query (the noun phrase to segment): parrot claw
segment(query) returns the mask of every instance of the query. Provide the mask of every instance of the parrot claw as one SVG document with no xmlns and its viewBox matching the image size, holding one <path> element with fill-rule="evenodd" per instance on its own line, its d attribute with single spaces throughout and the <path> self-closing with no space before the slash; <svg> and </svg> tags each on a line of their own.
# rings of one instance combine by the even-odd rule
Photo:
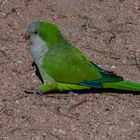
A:
<svg viewBox="0 0 140 140">
<path fill-rule="evenodd" d="M 38 88 L 34 88 L 28 89 L 28 88 L 23 91 L 29 94 L 34 94 L 36 96 L 41 95 L 40 89 Z"/>
<path fill-rule="evenodd" d="M 72 92 L 74 91 L 69 91 L 66 96 L 62 96 L 61 98 L 66 100 L 73 96 L 77 96 L 79 94 Z"/>
<path fill-rule="evenodd" d="M 74 91 L 70 91 L 67 93 L 68 97 L 75 96 L 79 95 L 78 94 L 73 92 Z"/>
</svg>

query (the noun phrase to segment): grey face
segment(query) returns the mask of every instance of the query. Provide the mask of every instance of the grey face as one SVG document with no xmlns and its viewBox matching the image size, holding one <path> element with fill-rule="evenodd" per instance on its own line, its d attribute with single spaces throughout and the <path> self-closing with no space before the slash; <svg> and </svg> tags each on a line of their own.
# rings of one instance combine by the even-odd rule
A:
<svg viewBox="0 0 140 140">
<path fill-rule="evenodd" d="M 37 31 L 39 26 L 39 23 L 37 22 L 32 22 L 34 23 L 30 24 L 27 30 L 27 32 L 25 36 L 29 41 L 30 47 L 31 45 L 30 50 L 31 54 L 37 65 L 39 66 L 42 56 L 47 52 L 48 48 L 46 42 L 42 40 L 42 39 L 39 35 Z"/>
<path fill-rule="evenodd" d="M 25 40 L 30 40 L 32 36 L 33 36 L 38 34 L 38 30 L 37 32 L 39 25 L 39 23 L 38 22 L 34 22 L 30 24 L 28 28 L 26 34 L 25 32 L 25 37 L 24 35 Z"/>
<path fill-rule="evenodd" d="M 33 33 L 37 32 L 39 25 L 39 23 L 38 22 L 34 22 L 30 24 L 27 30 L 27 32 Z"/>
</svg>

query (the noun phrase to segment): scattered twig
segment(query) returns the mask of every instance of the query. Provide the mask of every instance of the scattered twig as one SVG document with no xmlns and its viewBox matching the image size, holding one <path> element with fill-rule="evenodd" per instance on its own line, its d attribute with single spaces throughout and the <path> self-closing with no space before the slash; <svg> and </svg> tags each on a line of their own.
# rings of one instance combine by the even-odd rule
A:
<svg viewBox="0 0 140 140">
<path fill-rule="evenodd" d="M 134 53 L 134 57 L 136 65 L 140 73 L 140 65 L 138 61 L 140 61 L 140 57 L 135 54 Z"/>
<path fill-rule="evenodd" d="M 21 122 L 21 123 L 11 130 L 10 130 L 6 133 L 4 137 L 8 135 L 9 134 L 11 134 L 20 129 L 20 127 L 29 119 L 25 119 L 25 120 Z"/>
<path fill-rule="evenodd" d="M 11 70 L 11 71 L 17 74 L 21 75 L 25 74 L 20 71 L 14 68 L 12 69 Z"/>
<path fill-rule="evenodd" d="M 48 108 L 47 107 L 48 110 L 58 115 L 66 117 L 72 119 L 79 120 L 81 119 L 71 116 L 70 116 L 59 111 L 59 112 L 52 110 Z"/>
<path fill-rule="evenodd" d="M 7 57 L 7 55 L 5 51 L 0 49 L 0 52 L 3 56 Z"/>
<path fill-rule="evenodd" d="M 68 110 L 68 112 L 70 112 L 76 108 L 77 107 L 81 105 L 82 105 L 82 104 L 87 102 L 87 99 L 83 99 L 83 100 L 71 106 Z"/>
<path fill-rule="evenodd" d="M 110 31 L 108 31 L 112 34 L 108 41 L 108 43 L 111 43 L 114 38 L 116 38 L 116 34 Z"/>
<path fill-rule="evenodd" d="M 2 115 L 5 110 L 5 109 L 7 106 L 7 104 L 3 106 L 0 110 L 0 115 Z"/>
<path fill-rule="evenodd" d="M 59 136 L 54 134 L 50 131 L 48 133 L 54 137 L 59 140 L 62 140 Z"/>
<path fill-rule="evenodd" d="M 28 69 L 24 71 L 24 73 L 29 72 L 35 70 L 34 66 L 33 68 Z"/>
<path fill-rule="evenodd" d="M 92 48 L 92 50 L 98 53 L 101 53 L 105 55 L 110 57 L 111 58 L 116 60 L 121 58 L 119 57 L 121 56 L 114 54 L 116 53 L 108 52 L 103 50 Z M 90 47 L 90 49 L 91 49 L 91 48 Z"/>
</svg>

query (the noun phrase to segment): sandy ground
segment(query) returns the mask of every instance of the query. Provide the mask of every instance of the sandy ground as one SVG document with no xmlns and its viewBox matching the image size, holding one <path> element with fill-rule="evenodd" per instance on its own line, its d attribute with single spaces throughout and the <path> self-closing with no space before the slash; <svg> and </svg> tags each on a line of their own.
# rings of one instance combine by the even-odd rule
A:
<svg viewBox="0 0 140 140">
<path fill-rule="evenodd" d="M 140 96 L 138 95 L 119 93 L 99 93 L 95 92 L 87 94 L 81 94 L 75 97 L 72 97 L 66 100 L 59 97 L 64 95 L 58 93 L 36 97 L 34 95 L 24 93 L 24 88 L 38 87 L 41 83 L 35 73 L 35 69 L 32 65 L 32 59 L 29 53 L 29 47 L 27 42 L 23 38 L 26 29 L 31 22 L 40 20 L 52 22 L 57 24 L 66 38 L 82 50 L 83 53 L 97 64 L 108 70 L 111 70 L 129 80 L 140 82 L 140 0 L 93 0 L 41 0 L 0 0 L 0 97 L 0 140 L 83 140 L 140 140 Z"/>
</svg>

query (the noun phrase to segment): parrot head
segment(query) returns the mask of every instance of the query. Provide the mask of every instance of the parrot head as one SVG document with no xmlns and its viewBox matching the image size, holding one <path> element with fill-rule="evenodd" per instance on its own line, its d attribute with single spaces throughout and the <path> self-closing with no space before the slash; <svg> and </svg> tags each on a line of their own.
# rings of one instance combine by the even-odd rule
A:
<svg viewBox="0 0 140 140">
<path fill-rule="evenodd" d="M 29 40 L 31 45 L 33 44 L 31 43 L 37 43 L 36 41 L 38 37 L 46 43 L 48 47 L 50 47 L 59 42 L 63 39 L 63 37 L 60 32 L 57 26 L 51 23 L 47 22 L 35 22 L 31 23 L 27 29 L 27 33 L 26 31 L 24 38 L 27 40 Z M 39 41 L 38 43 L 40 43 Z"/>
</svg>

